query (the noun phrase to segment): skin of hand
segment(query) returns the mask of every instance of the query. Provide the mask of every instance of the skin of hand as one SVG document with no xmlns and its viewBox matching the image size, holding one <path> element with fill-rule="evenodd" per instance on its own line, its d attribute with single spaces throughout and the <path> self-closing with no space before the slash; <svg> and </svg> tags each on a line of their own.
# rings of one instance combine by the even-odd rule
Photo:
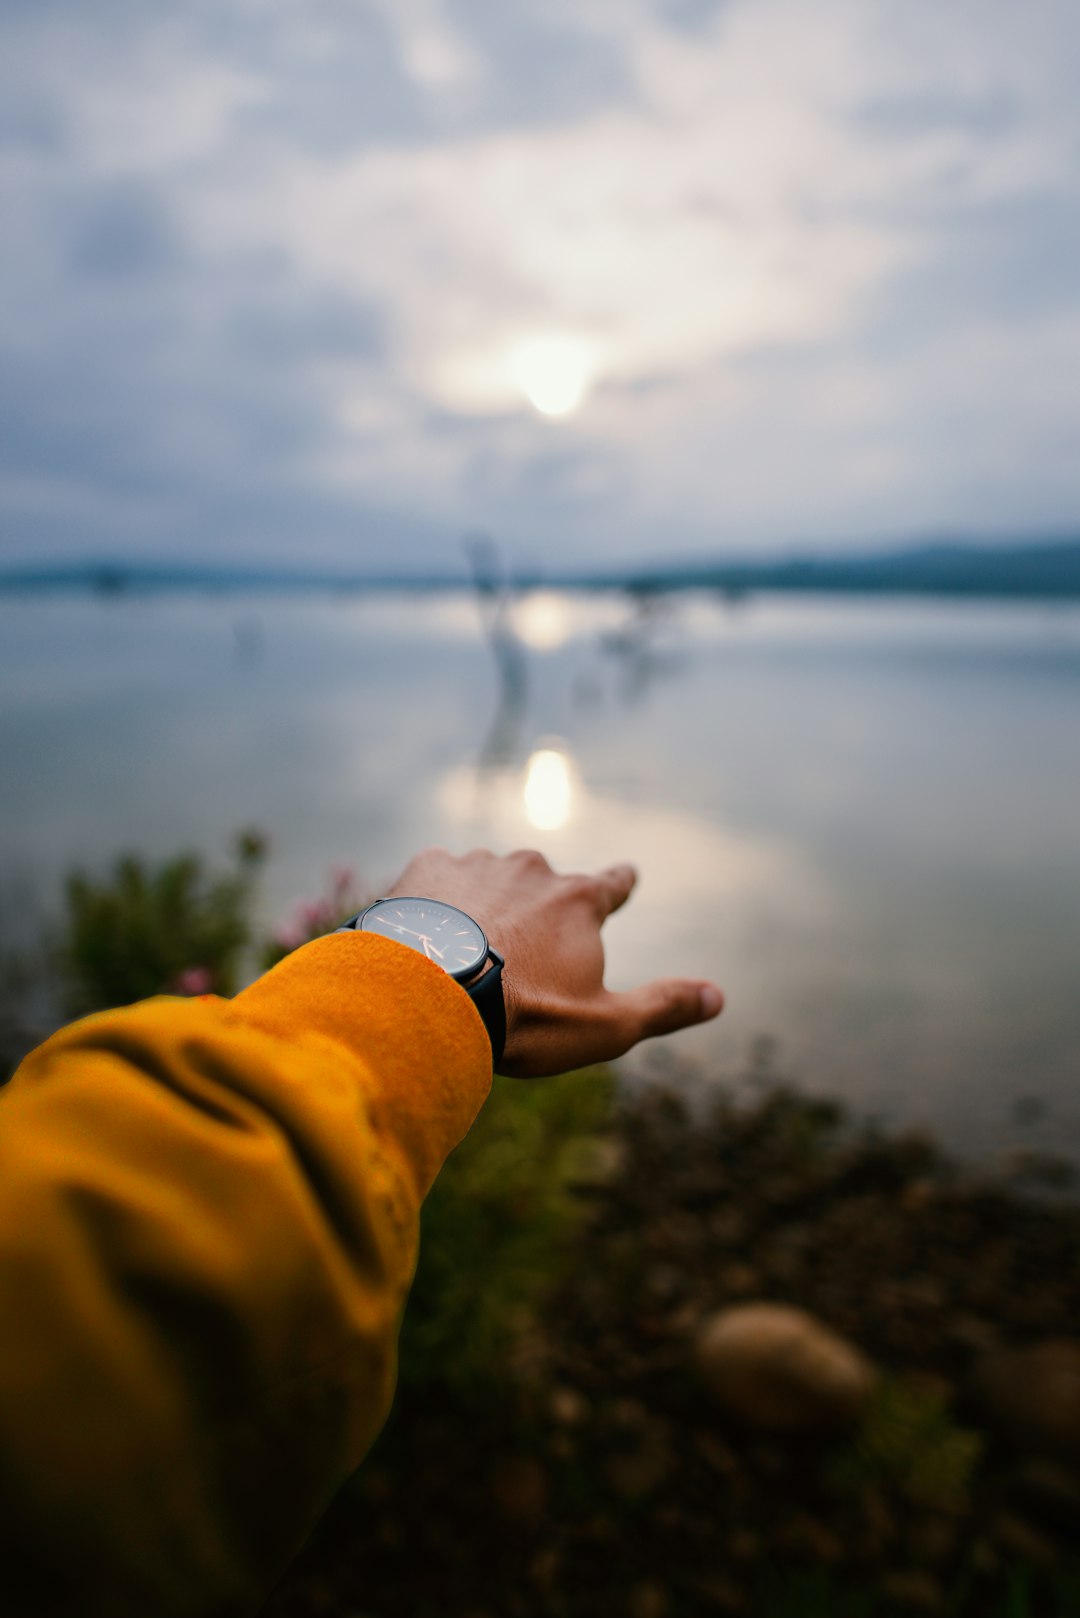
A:
<svg viewBox="0 0 1080 1618">
<path fill-rule="evenodd" d="M 499 1072 L 522 1078 L 556 1074 L 617 1057 L 642 1040 L 715 1018 L 723 1007 L 722 992 L 708 980 L 660 978 L 626 993 L 605 989 L 602 923 L 628 900 L 637 878 L 630 864 L 616 864 L 594 875 L 558 875 L 539 851 L 521 850 L 502 857 L 480 848 L 460 857 L 435 847 L 415 855 L 386 896 L 421 895 L 453 904 L 475 919 L 506 963 L 503 978 L 508 1034 Z"/>
</svg>

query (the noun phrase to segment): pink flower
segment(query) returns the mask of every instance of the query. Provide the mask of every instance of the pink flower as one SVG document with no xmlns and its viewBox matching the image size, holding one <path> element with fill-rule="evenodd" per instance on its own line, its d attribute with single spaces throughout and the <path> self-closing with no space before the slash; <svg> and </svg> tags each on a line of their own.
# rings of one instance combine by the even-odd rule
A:
<svg viewBox="0 0 1080 1618">
<path fill-rule="evenodd" d="M 333 868 L 329 874 L 329 890 L 314 900 L 301 901 L 295 904 L 289 921 L 273 935 L 278 947 L 288 952 L 315 938 L 330 933 L 352 912 L 360 908 L 359 885 L 355 870 L 351 866 L 340 865 Z"/>
<path fill-rule="evenodd" d="M 201 966 L 193 966 L 185 969 L 178 974 L 176 981 L 176 989 L 179 994 L 189 996 L 199 996 L 211 991 L 213 984 L 213 976 L 208 968 Z"/>
</svg>

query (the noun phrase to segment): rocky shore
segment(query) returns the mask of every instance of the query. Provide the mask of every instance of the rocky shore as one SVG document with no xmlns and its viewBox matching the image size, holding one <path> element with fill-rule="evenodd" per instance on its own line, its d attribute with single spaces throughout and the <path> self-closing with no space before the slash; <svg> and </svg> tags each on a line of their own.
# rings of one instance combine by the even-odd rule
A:
<svg viewBox="0 0 1080 1618">
<path fill-rule="evenodd" d="M 576 1170 L 576 1191 L 589 1207 L 565 1276 L 477 1395 L 404 1385 L 387 1431 L 267 1610 L 277 1618 L 338 1614 L 359 1618 L 608 1618 L 690 1618 L 711 1613 L 777 1618 L 880 1618 L 943 1614 L 964 1618 L 1071 1618 L 1080 1611 L 1080 1208 L 1063 1196 L 1041 1196 L 959 1170 L 919 1136 L 879 1138 L 854 1131 L 834 1108 L 776 1089 L 748 1103 L 721 1097 L 707 1117 L 691 1116 L 675 1095 L 655 1092 L 624 1105 Z"/>
</svg>

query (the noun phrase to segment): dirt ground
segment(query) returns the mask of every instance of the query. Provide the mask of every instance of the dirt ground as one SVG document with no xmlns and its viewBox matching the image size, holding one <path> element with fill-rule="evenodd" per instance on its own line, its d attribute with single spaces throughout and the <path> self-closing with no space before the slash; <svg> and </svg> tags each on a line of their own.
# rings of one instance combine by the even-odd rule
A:
<svg viewBox="0 0 1080 1618">
<path fill-rule="evenodd" d="M 479 1398 L 404 1390 L 379 1442 L 267 1609 L 274 1618 L 340 1615 L 352 1618 L 697 1618 L 698 1614 L 747 1614 L 755 1618 L 873 1618 L 926 1613 L 978 1618 L 1080 1615 L 1080 1407 L 1009 1413 L 982 1393 L 985 1367 L 1006 1349 L 1080 1336 L 1080 1208 L 1068 1197 L 978 1179 L 943 1160 L 925 1138 L 857 1135 L 832 1108 L 777 1089 L 741 1105 L 721 1098 L 708 1118 L 690 1115 L 672 1094 L 655 1093 L 623 1107 L 579 1188 L 590 1209 L 569 1274 Z M 858 1427 L 828 1440 L 786 1439 L 743 1427 L 713 1406 L 694 1370 L 692 1349 L 701 1321 L 722 1308 L 760 1299 L 798 1304 L 858 1347 L 879 1367 L 882 1379 Z"/>
</svg>

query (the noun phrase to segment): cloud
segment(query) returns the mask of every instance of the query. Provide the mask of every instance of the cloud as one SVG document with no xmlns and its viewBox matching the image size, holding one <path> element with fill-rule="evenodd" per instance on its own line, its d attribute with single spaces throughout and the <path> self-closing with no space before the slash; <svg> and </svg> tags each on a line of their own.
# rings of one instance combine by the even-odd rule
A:
<svg viewBox="0 0 1080 1618">
<path fill-rule="evenodd" d="M 167 14 L 125 0 L 0 8 L 0 176 L 10 243 L 2 270 L 0 494 L 8 555 L 86 551 L 222 554 L 427 565 L 453 555 L 461 528 L 488 526 L 513 548 L 564 560 L 867 539 L 940 524 L 988 531 L 1069 522 L 1080 500 L 1075 372 L 1080 321 L 1080 182 L 1073 161 L 1080 121 L 1067 63 L 1080 40 L 1080 19 L 1051 4 L 837 0 L 520 0 L 494 9 L 475 0 L 196 0 Z M 524 337 L 571 335 L 595 356 L 595 384 L 580 412 L 553 422 L 535 415 L 514 383 L 510 355 Z"/>
</svg>

